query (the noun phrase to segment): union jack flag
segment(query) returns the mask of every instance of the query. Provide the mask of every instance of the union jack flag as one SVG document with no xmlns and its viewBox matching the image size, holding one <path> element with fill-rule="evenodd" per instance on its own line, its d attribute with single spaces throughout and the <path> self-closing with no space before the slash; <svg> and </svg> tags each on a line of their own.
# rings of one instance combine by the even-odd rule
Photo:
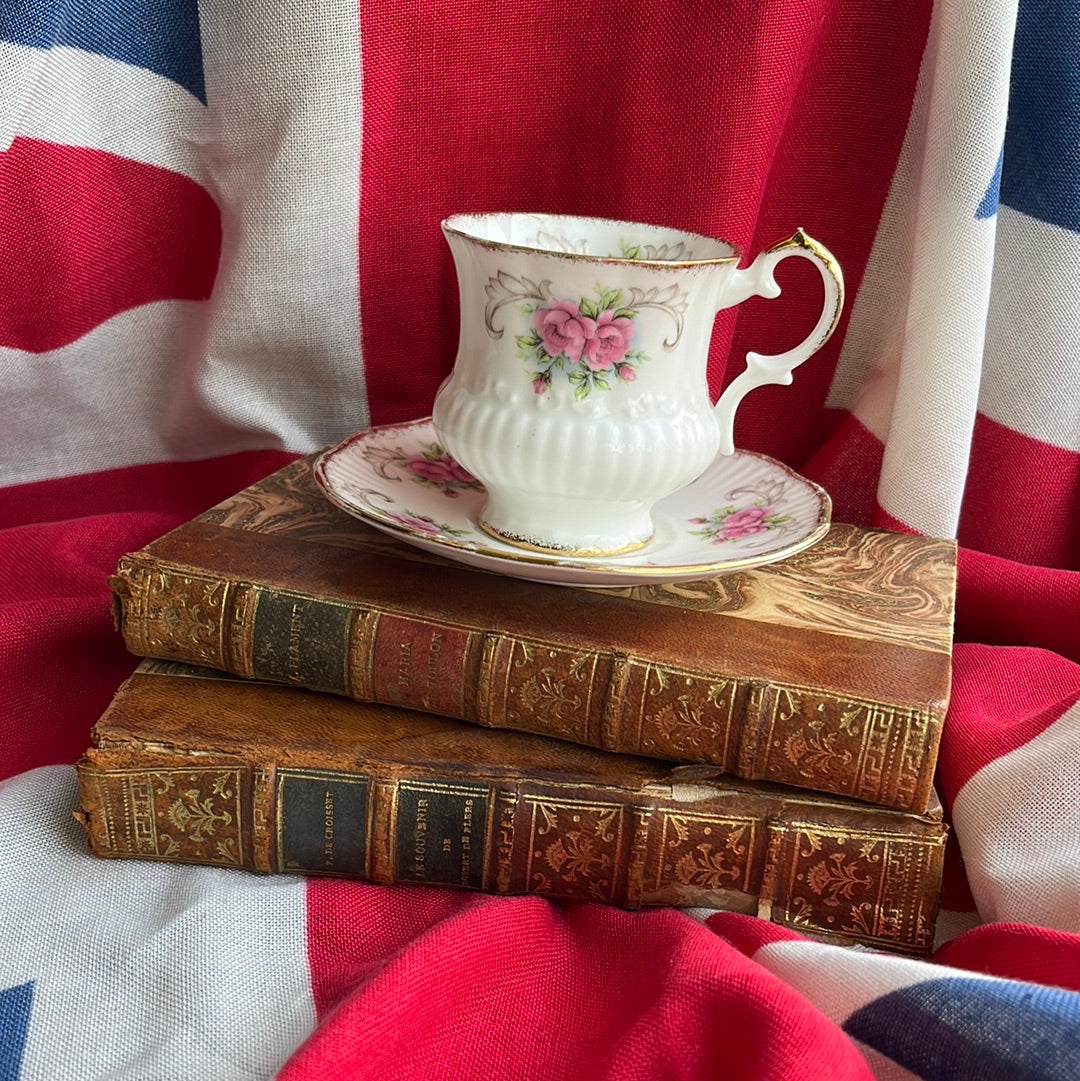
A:
<svg viewBox="0 0 1080 1081">
<path fill-rule="evenodd" d="M 1080 240 L 1080 14 L 1065 0 L 782 0 L 769 4 L 436 0 L 212 3 L 178 0 L 2 0 L 0 33 L 0 778 L 0 1079 L 392 1078 L 1074 1079 L 1080 1075 Z M 110 624 L 105 580 L 118 558 L 293 457 L 373 424 L 425 416 L 456 351 L 456 285 L 438 221 L 456 211 L 541 210 L 656 222 L 725 238 L 752 254 L 803 226 L 839 257 L 850 299 L 835 337 L 786 387 L 757 390 L 739 411 L 736 442 L 782 459 L 830 490 L 838 519 L 960 539 L 954 689 L 937 772 L 953 842 L 936 951 L 925 961 L 818 943 L 741 914 L 664 910 L 630 913 L 602 906 L 328 880 L 266 879 L 226 870 L 93 860 L 72 820 L 74 763 L 113 692 L 134 665 Z M 793 267 L 777 300 L 751 300 L 718 316 L 708 367 L 714 394 L 736 375 L 747 350 L 779 351 L 802 339 L 820 299 Z"/>
</svg>

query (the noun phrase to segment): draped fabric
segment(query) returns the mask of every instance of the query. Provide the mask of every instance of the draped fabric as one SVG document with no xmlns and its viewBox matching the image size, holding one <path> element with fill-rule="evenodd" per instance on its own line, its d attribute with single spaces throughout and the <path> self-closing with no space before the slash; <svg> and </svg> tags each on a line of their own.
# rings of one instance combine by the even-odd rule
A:
<svg viewBox="0 0 1080 1081">
<path fill-rule="evenodd" d="M 1080 396 L 1080 15 L 1063 0 L 820 0 L 494 5 L 477 0 L 203 4 L 187 0 L 5 0 L 0 26 L 0 777 L 0 1078 L 320 1078 L 1076 1078 L 1080 1064 Z M 786 386 L 755 390 L 736 418 L 737 445 L 776 456 L 829 489 L 836 519 L 959 539 L 955 679 L 937 777 L 952 830 L 938 947 L 926 961 L 824 945 L 744 915 L 666 910 L 632 913 L 594 905 L 92 859 L 72 819 L 74 762 L 117 686 L 134 666 L 111 624 L 105 579 L 119 557 L 298 455 L 373 424 L 425 416 L 455 356 L 458 294 L 439 220 L 457 211 L 537 210 L 655 222 L 727 239 L 750 258 L 801 227 L 830 247 L 844 269 L 849 298 L 836 335 Z M 750 300 L 718 315 L 708 365 L 714 395 L 736 376 L 748 351 L 779 352 L 803 338 L 820 308 L 820 283 L 793 259 L 779 269 L 780 298 Z"/>
</svg>

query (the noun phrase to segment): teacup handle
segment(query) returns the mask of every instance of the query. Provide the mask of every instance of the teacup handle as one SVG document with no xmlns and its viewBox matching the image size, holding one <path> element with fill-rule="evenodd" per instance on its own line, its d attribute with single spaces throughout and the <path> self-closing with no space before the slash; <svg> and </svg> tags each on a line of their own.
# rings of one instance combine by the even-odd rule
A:
<svg viewBox="0 0 1080 1081">
<path fill-rule="evenodd" d="M 748 352 L 746 368 L 728 386 L 717 401 L 714 410 L 720 429 L 719 454 L 732 454 L 734 450 L 733 425 L 736 411 L 743 398 L 753 389 L 768 384 L 789 385 L 792 381 L 792 371 L 826 343 L 837 326 L 844 302 L 844 281 L 837 259 L 822 245 L 798 228 L 791 237 L 760 253 L 748 268 L 736 271 L 735 304 L 755 294 L 771 299 L 780 295 L 781 290 L 774 277 L 775 268 L 781 260 L 794 256 L 809 259 L 818 269 L 824 284 L 825 294 L 822 313 L 813 330 L 801 344 L 783 353 L 771 355 Z"/>
</svg>

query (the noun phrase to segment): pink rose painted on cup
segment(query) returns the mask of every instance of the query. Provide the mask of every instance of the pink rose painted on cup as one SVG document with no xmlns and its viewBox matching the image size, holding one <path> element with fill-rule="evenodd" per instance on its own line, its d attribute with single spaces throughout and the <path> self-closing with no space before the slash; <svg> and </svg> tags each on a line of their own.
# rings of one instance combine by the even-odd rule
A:
<svg viewBox="0 0 1080 1081">
<path fill-rule="evenodd" d="M 530 302 L 531 324 L 529 333 L 516 337 L 518 355 L 531 366 L 530 376 L 533 393 L 543 395 L 551 389 L 559 372 L 569 382 L 575 399 L 581 400 L 594 390 L 609 391 L 619 384 L 633 382 L 641 365 L 650 359 L 646 352 L 632 349 L 637 311 L 631 304 L 631 293 L 597 286 L 595 295 L 574 299 L 552 298 L 547 281 L 540 287 L 530 282 L 527 289 L 515 293 L 507 283 L 518 281 L 504 274 L 489 280 L 487 293 L 501 305 L 517 298 Z M 663 304 L 649 299 L 649 306 L 662 308 Z"/>
<path fill-rule="evenodd" d="M 616 317 L 614 312 L 610 309 L 603 312 L 596 321 L 594 334 L 585 343 L 582 355 L 588 368 L 593 371 L 607 370 L 615 367 L 623 361 L 629 350 L 633 333 L 633 324 L 630 318 L 623 316 Z"/>
<path fill-rule="evenodd" d="M 572 361 L 579 361 L 587 344 L 596 332 L 597 325 L 596 321 L 582 314 L 579 305 L 571 301 L 557 301 L 547 307 L 539 309 L 534 316 L 534 323 L 547 354 L 553 358 L 563 356 Z"/>
</svg>

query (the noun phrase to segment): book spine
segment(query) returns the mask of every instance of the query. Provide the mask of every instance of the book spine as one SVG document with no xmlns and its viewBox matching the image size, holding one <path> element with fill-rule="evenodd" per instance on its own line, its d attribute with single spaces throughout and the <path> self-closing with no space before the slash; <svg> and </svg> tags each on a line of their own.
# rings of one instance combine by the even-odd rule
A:
<svg viewBox="0 0 1080 1081">
<path fill-rule="evenodd" d="M 380 883 L 411 883 L 470 889 L 491 893 L 593 901 L 629 908 L 653 904 L 706 907 L 754 914 L 810 935 L 920 955 L 931 949 L 942 867 L 944 836 L 843 825 L 727 807 L 720 811 L 624 791 L 545 782 L 398 776 L 269 764 L 185 762 L 141 767 L 103 765 L 92 753 L 78 765 L 81 817 L 93 852 L 102 857 L 147 859 L 240 868 L 261 872 L 328 875 Z"/>
<path fill-rule="evenodd" d="M 671 761 L 708 763 L 725 773 L 841 795 L 904 811 L 924 812 L 930 797 L 941 720 L 932 711 L 851 697 L 821 688 L 667 664 L 611 649 L 582 648 L 559 641 L 461 625 L 444 620 L 218 577 L 129 556 L 122 560 L 110 582 L 117 602 L 117 620 L 129 649 L 137 655 L 212 667 L 246 678 L 276 681 L 372 702 L 421 710 L 488 726 L 542 734 L 602 749 Z"/>
</svg>

